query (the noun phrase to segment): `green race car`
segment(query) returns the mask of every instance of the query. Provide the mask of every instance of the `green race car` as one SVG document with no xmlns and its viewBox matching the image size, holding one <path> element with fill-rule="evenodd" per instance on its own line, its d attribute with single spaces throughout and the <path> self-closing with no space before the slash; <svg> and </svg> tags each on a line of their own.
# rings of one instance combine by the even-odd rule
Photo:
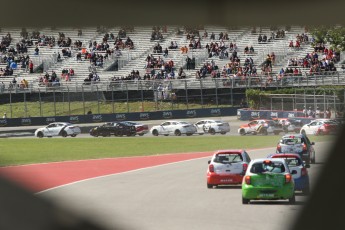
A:
<svg viewBox="0 0 345 230">
<path fill-rule="evenodd" d="M 284 159 L 279 158 L 271 159 L 265 158 L 263 159 L 256 159 L 251 161 L 243 178 L 242 185 L 242 204 L 248 204 L 252 200 L 275 200 L 288 199 L 291 204 L 295 203 L 294 182 L 292 175 L 296 173 L 296 170 L 289 171 L 289 168 Z"/>
</svg>

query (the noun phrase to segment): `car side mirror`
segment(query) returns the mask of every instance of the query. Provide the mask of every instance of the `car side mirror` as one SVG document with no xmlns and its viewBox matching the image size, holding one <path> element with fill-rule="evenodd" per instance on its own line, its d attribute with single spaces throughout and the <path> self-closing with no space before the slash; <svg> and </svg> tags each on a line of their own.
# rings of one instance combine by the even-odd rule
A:
<svg viewBox="0 0 345 230">
<path fill-rule="evenodd" d="M 297 174 L 297 171 L 296 170 L 292 170 L 291 174 L 294 175 L 292 174 Z"/>
<path fill-rule="evenodd" d="M 208 160 L 208 164 L 212 163 L 211 162 L 211 160 Z"/>
<path fill-rule="evenodd" d="M 308 163 L 306 166 L 305 164 L 305 168 L 310 168 L 310 165 Z"/>
</svg>

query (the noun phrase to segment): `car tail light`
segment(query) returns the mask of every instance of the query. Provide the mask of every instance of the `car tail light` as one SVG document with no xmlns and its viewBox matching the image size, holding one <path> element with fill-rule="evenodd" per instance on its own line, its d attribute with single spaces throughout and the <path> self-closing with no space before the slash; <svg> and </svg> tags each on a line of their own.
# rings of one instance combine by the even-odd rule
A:
<svg viewBox="0 0 345 230">
<path fill-rule="evenodd" d="M 209 170 L 210 172 L 214 172 L 214 165 L 210 164 L 209 166 Z"/>
<path fill-rule="evenodd" d="M 248 165 L 249 164 L 246 163 L 242 164 L 243 168 L 243 173 L 245 173 L 248 167 Z"/>
<path fill-rule="evenodd" d="M 244 178 L 246 184 L 250 185 L 251 183 L 251 177 L 249 176 L 245 176 L 245 180 Z"/>
<path fill-rule="evenodd" d="M 285 183 L 290 183 L 292 178 L 291 174 L 286 174 L 285 177 Z"/>
<path fill-rule="evenodd" d="M 307 147 L 305 143 L 303 145 L 303 151 L 306 151 L 307 149 Z"/>
<path fill-rule="evenodd" d="M 281 152 L 281 145 L 279 143 L 277 146 L 277 151 L 280 152 Z"/>
<path fill-rule="evenodd" d="M 308 172 L 306 168 L 302 168 L 301 173 L 302 176 L 304 176 L 308 175 Z"/>
</svg>

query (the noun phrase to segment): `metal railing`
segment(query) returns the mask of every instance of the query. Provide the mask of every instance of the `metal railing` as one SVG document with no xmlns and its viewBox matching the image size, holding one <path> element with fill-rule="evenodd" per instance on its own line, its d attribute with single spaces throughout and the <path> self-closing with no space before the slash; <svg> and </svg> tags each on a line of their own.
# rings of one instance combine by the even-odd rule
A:
<svg viewBox="0 0 345 230">
<path fill-rule="evenodd" d="M 203 79 L 188 78 L 186 79 L 166 79 L 144 80 L 120 80 L 114 81 L 108 80 L 104 80 L 97 82 L 86 82 L 80 81 L 60 82 L 54 86 L 50 83 L 46 85 L 40 85 L 36 82 L 30 82 L 27 88 L 19 83 L 15 85 L 9 84 L 2 88 L 1 92 L 2 94 L 11 93 L 36 92 L 51 92 L 49 91 L 63 92 L 67 91 L 74 92 L 81 92 L 82 90 L 90 92 L 94 92 L 95 88 L 101 89 L 103 91 L 122 90 L 150 90 L 157 85 L 169 83 L 175 89 L 200 89 L 201 84 L 205 89 L 220 88 L 274 88 L 297 87 L 314 87 L 326 85 L 345 85 L 345 73 L 340 72 L 327 72 L 320 74 L 303 74 L 298 76 L 294 75 L 286 75 L 281 78 L 279 76 L 261 75 L 241 77 L 228 76 L 228 77 L 215 78 L 207 77 Z"/>
<path fill-rule="evenodd" d="M 247 79 L 199 79 L 151 80 L 127 80 L 109 81 L 85 84 L 81 82 L 74 82 L 64 83 L 59 86 L 49 86 L 33 87 L 31 83 L 27 88 L 20 86 L 16 86 L 11 89 L 6 89 L 1 85 L 0 90 L 1 100 L 4 105 L 0 105 L 0 110 L 7 112 L 10 117 L 26 117 L 40 114 L 40 116 L 54 116 L 64 114 L 83 114 L 89 108 L 97 108 L 97 113 L 109 113 L 110 110 L 114 113 L 124 106 L 127 106 L 126 112 L 140 112 L 147 111 L 148 104 L 154 104 L 156 111 L 167 109 L 186 109 L 191 108 L 192 104 L 202 108 L 207 105 L 222 106 L 239 105 L 241 99 L 245 96 L 243 91 L 233 90 L 237 88 L 273 87 L 300 86 L 307 86 L 303 89 L 314 89 L 314 94 L 312 95 L 306 91 L 299 94 L 285 95 L 269 95 L 270 101 L 264 96 L 260 101 L 265 108 L 273 110 L 279 109 L 284 110 L 288 109 L 293 110 L 311 106 L 315 109 L 318 105 L 321 109 L 331 107 L 337 111 L 342 111 L 344 107 L 345 92 L 341 96 L 334 94 L 328 95 L 325 90 L 323 95 L 317 95 L 315 84 L 326 85 L 325 82 L 341 82 L 345 83 L 344 75 L 334 75 L 310 76 L 310 80 L 304 79 L 307 76 L 291 76 L 291 80 L 283 84 L 282 81 L 278 83 L 267 82 L 267 76 L 248 77 Z M 27 109 L 27 103 L 36 104 Z M 21 104 L 16 105 L 16 102 L 24 102 Z M 111 104 L 112 108 L 105 108 Z M 13 95 L 19 93 L 23 95 Z M 21 108 L 14 109 L 16 106 Z M 18 111 L 21 111 L 18 116 Z"/>
</svg>

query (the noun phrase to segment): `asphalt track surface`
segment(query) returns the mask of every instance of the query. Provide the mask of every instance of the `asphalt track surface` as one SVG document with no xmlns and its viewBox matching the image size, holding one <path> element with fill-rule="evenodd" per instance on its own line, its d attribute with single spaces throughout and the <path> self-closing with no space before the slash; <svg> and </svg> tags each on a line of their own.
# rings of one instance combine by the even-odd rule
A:
<svg viewBox="0 0 345 230">
<path fill-rule="evenodd" d="M 187 229 L 195 230 L 226 229 L 267 230 L 288 229 L 293 222 L 294 217 L 298 214 L 308 197 L 296 193 L 296 205 L 289 205 L 286 200 L 278 201 L 256 201 L 248 205 L 242 205 L 241 198 L 241 186 L 231 186 L 206 189 L 206 176 L 207 162 L 211 157 L 204 157 L 195 159 L 140 169 L 81 181 L 50 189 L 37 194 L 51 200 L 58 205 L 76 212 L 85 217 L 112 229 L 168 230 Z M 329 143 L 323 142 L 315 144 L 317 163 L 312 165 L 309 171 L 312 191 L 323 164 L 327 159 Z M 274 152 L 274 148 L 247 151 L 252 159 L 264 157 L 269 153 Z"/>
</svg>

